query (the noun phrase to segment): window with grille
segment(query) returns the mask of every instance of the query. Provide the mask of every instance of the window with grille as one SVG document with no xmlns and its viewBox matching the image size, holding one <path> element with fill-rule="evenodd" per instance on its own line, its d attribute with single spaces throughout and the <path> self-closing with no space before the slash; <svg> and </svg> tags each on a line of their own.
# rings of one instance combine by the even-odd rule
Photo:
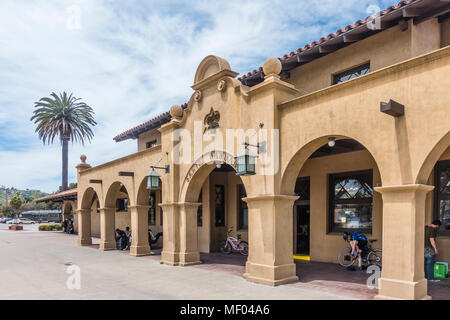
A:
<svg viewBox="0 0 450 320">
<path fill-rule="evenodd" d="M 215 206 L 215 225 L 216 227 L 225 226 L 225 189 L 224 185 L 215 185 L 215 202 L 214 200 Z"/>
<path fill-rule="evenodd" d="M 333 174 L 329 176 L 329 197 L 329 208 L 330 216 L 329 218 L 330 232 L 359 231 L 371 233 L 372 229 L 373 186 L 372 188 L 373 173 L 371 169 L 370 171 L 347 173 Z"/>
<path fill-rule="evenodd" d="M 369 63 L 353 68 L 344 72 L 339 73 L 334 75 L 333 78 L 333 84 L 338 84 L 358 77 L 369 73 L 370 71 L 370 63 Z"/>
<path fill-rule="evenodd" d="M 157 144 L 157 140 L 154 140 L 146 143 L 146 148 L 148 149 L 156 146 Z"/>
</svg>

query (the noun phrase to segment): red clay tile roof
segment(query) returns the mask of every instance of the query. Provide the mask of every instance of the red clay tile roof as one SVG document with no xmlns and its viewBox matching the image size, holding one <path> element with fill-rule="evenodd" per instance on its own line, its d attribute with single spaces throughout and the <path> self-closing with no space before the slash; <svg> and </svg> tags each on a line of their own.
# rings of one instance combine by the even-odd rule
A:
<svg viewBox="0 0 450 320">
<path fill-rule="evenodd" d="M 142 133 L 158 127 L 170 121 L 171 117 L 170 112 L 165 112 L 150 120 L 137 126 L 126 131 L 120 134 L 113 138 L 117 142 L 123 141 L 132 138 L 137 138 L 138 135 Z M 188 108 L 187 107 L 187 103 L 180 106 L 184 109 Z"/>
<path fill-rule="evenodd" d="M 55 194 L 54 194 L 41 198 L 35 200 L 36 203 L 45 202 L 60 202 L 64 200 L 76 200 L 77 198 L 77 189 L 71 189 Z"/>
<path fill-rule="evenodd" d="M 329 35 L 311 43 L 306 45 L 302 48 L 300 48 L 295 51 L 289 53 L 280 58 L 280 61 L 285 61 L 285 60 L 301 53 L 309 50 L 329 40 L 333 39 L 362 25 L 368 24 L 366 23 L 370 21 L 371 17 L 370 15 L 363 20 L 357 20 L 354 24 L 346 26 L 344 29 L 338 29 L 335 33 L 329 34 Z M 391 6 L 384 10 L 379 13 L 380 17 L 384 16 L 390 13 L 395 10 L 397 10 L 420 0 L 407 0 L 401 1 L 395 6 Z M 257 74 L 263 73 L 263 69 L 264 68 L 260 67 L 238 78 L 238 80 L 242 81 L 249 77 L 253 76 Z"/>
</svg>

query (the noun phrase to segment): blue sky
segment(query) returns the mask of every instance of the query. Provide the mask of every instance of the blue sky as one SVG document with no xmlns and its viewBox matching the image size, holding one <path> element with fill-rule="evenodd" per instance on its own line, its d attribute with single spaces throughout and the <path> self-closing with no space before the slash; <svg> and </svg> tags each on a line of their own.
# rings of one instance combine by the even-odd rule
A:
<svg viewBox="0 0 450 320">
<path fill-rule="evenodd" d="M 72 92 L 94 108 L 98 125 L 94 128 L 95 137 L 92 143 L 85 146 L 74 144 L 69 149 L 69 181 L 76 182 L 75 166 L 79 161 L 80 154 L 86 154 L 91 165 L 97 165 L 134 152 L 137 148 L 135 140 L 116 144 L 112 137 L 169 109 L 171 105 L 187 102 L 192 92 L 191 87 L 198 63 L 206 56 L 213 53 L 228 60 L 234 71 L 244 74 L 262 65 L 265 59 L 272 56 L 280 57 L 369 15 L 366 9 L 371 5 L 376 5 L 383 9 L 399 1 L 385 0 L 257 1 L 204 1 L 94 0 L 1 0 L 0 7 L 0 185 L 43 190 L 50 193 L 58 189 L 61 179 L 61 148 L 59 142 L 45 147 L 34 132 L 34 124 L 29 121 L 36 101 L 52 92 Z"/>
</svg>

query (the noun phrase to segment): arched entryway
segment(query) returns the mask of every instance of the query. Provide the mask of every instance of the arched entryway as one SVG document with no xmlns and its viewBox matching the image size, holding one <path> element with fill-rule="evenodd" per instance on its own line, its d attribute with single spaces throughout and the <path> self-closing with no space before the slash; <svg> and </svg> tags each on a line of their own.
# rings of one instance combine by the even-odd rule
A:
<svg viewBox="0 0 450 320">
<path fill-rule="evenodd" d="M 425 212 L 425 224 L 429 225 L 435 220 L 440 220 L 442 224 L 439 231 L 436 243 L 439 251 L 435 258 L 436 261 L 450 261 L 450 200 L 450 132 L 448 132 L 431 150 L 425 159 L 415 181 L 419 184 L 426 184 L 434 187 L 433 191 L 428 193 L 426 197 Z"/>
<path fill-rule="evenodd" d="M 236 171 L 233 164 L 221 163 L 206 164 L 197 171 L 190 182 L 185 194 L 185 202 L 199 203 L 196 214 L 196 220 L 198 236 L 198 248 L 201 253 L 219 252 L 219 243 L 226 239 L 228 229 L 232 229 L 231 235 L 240 234 L 244 241 L 248 241 L 248 210 L 246 202 L 242 199 L 247 196 L 247 190 L 242 178 L 236 175 Z"/>
<path fill-rule="evenodd" d="M 381 248 L 382 240 L 382 196 L 374 191 L 374 187 L 381 186 L 381 175 L 376 162 L 369 150 L 356 140 L 346 137 L 326 136 L 309 143 L 304 148 L 300 149 L 286 170 L 290 175 L 284 177 L 282 188 L 286 192 L 291 192 L 298 197 L 293 206 L 293 251 L 295 259 L 337 263 L 337 256 L 341 249 L 347 245 L 342 238 L 343 232 L 363 232 L 369 239 L 376 240 L 374 247 Z"/>
<path fill-rule="evenodd" d="M 198 171 L 198 176 L 194 176 L 190 184 L 192 186 L 187 191 L 189 202 L 196 202 L 200 204 L 197 211 L 198 250 L 203 253 L 217 252 L 220 250 L 219 243 L 226 239 L 228 229 L 232 230 L 231 234 L 234 236 L 238 233 L 244 241 L 248 241 L 248 212 L 247 203 L 243 200 L 247 195 L 247 191 L 244 183 L 241 177 L 237 176 L 235 168 L 231 164 L 222 163 L 206 165 Z"/>
<path fill-rule="evenodd" d="M 234 156 L 226 155 L 219 160 L 196 162 L 188 171 L 181 185 L 180 195 L 177 202 L 160 204 L 164 211 L 164 221 L 168 220 L 164 227 L 164 245 L 161 262 L 171 265 L 188 265 L 200 263 L 200 252 L 208 253 L 219 250 L 218 242 L 225 239 L 228 228 L 233 227 L 233 236 L 237 232 L 241 234 L 243 239 L 247 239 L 248 229 L 248 212 L 245 203 L 242 203 L 242 199 L 246 194 L 248 182 L 248 177 L 238 177 L 234 168 Z"/>
<path fill-rule="evenodd" d="M 99 208 L 100 214 L 100 227 L 101 235 L 100 250 L 114 250 L 117 248 L 115 236 L 115 230 L 117 229 L 126 230 L 127 227 L 130 228 L 131 221 L 129 212 L 130 198 L 127 189 L 123 183 L 119 181 L 116 181 L 109 186 L 106 193 L 104 205 L 102 208 Z"/>
<path fill-rule="evenodd" d="M 76 203 L 72 201 L 66 200 L 62 202 L 62 208 L 61 221 L 63 226 L 65 226 L 63 231 L 66 232 L 70 232 L 68 231 L 75 233 L 77 232 L 77 225 L 75 207 L 76 209 Z"/>
<path fill-rule="evenodd" d="M 84 246 L 92 244 L 92 235 L 100 236 L 100 215 L 99 217 L 100 200 L 97 191 L 92 187 L 88 187 L 82 194 L 80 205 L 80 208 L 77 212 L 78 224 L 77 222 L 78 234 L 78 244 Z"/>
<path fill-rule="evenodd" d="M 279 216 L 285 211 L 290 211 L 291 215 L 286 215 L 284 225 L 287 230 L 291 230 L 290 239 L 283 237 L 283 244 L 277 245 L 278 255 L 285 257 L 284 263 L 288 262 L 287 254 L 294 255 L 298 275 L 302 280 L 302 268 L 309 274 L 314 274 L 313 266 L 326 266 L 319 263 L 338 263 L 338 255 L 341 250 L 350 245 L 343 240 L 342 235 L 344 231 L 352 232 L 357 231 L 365 233 L 368 238 L 378 240 L 372 246 L 381 248 L 383 223 L 382 210 L 383 205 L 381 195 L 374 191 L 375 187 L 381 185 L 382 175 L 376 160 L 371 152 L 360 142 L 350 137 L 337 135 L 327 135 L 315 139 L 301 146 L 286 164 L 282 173 L 280 189 L 283 197 L 295 196 L 293 200 L 283 200 L 284 206 L 280 210 Z M 345 281 L 345 276 L 337 274 L 335 281 Z M 319 264 L 305 265 L 303 260 L 311 261 Z M 331 268 L 334 272 L 338 271 L 340 267 Z M 291 277 L 286 280 L 294 281 L 291 270 Z M 279 281 L 285 281 L 281 276 Z M 342 269 L 343 274 L 348 272 Z M 278 222 L 283 226 L 283 221 Z M 316 275 L 320 278 L 320 272 Z M 365 281 L 362 277 L 359 281 Z"/>
<path fill-rule="evenodd" d="M 162 200 L 162 183 L 159 179 L 159 188 L 152 189 L 148 189 L 147 182 L 147 177 L 141 178 L 141 182 L 137 194 L 137 206 L 139 210 L 143 211 L 141 219 L 143 234 L 146 230 L 147 233 L 142 235 L 144 242 L 146 237 L 151 249 L 156 248 L 162 248 L 163 238 L 157 234 L 163 232 L 163 222 L 162 209 L 159 205 Z M 154 238 L 150 238 L 150 230 Z"/>
<path fill-rule="evenodd" d="M 73 203 L 70 201 L 64 201 L 62 207 L 62 221 L 69 220 L 69 219 L 73 220 L 75 212 Z"/>
</svg>

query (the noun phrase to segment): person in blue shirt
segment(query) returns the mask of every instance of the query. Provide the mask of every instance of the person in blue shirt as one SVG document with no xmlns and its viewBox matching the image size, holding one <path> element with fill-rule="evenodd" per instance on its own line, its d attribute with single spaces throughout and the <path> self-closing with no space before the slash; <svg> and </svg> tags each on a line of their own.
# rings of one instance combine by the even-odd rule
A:
<svg viewBox="0 0 450 320">
<path fill-rule="evenodd" d="M 352 250 L 351 254 L 355 257 L 358 256 L 358 265 L 361 270 L 362 267 L 361 254 L 362 250 L 366 248 L 368 242 L 367 238 L 363 233 L 359 232 L 352 232 L 349 234 L 348 232 L 344 232 L 344 238 L 345 240 L 349 240 Z"/>
</svg>

